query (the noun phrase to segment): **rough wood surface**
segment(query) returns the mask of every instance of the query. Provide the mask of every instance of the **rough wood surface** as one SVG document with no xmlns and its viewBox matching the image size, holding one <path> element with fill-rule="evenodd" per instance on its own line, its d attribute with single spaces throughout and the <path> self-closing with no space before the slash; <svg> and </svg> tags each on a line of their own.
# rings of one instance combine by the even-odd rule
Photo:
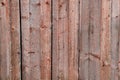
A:
<svg viewBox="0 0 120 80">
<path fill-rule="evenodd" d="M 101 47 L 101 57 L 100 61 L 101 63 L 101 67 L 100 71 L 101 73 L 101 77 L 100 75 L 101 80 L 110 80 L 111 78 L 110 79 L 111 74 L 110 76 L 111 72 L 111 64 L 110 66 L 111 60 L 111 53 L 110 55 L 111 51 L 110 47 L 111 43 L 111 0 L 102 0 L 102 6 L 101 13 L 102 11 L 101 16 L 101 43 L 100 41 Z"/>
<path fill-rule="evenodd" d="M 112 6 L 111 4 L 112 8 L 111 11 L 112 9 L 111 16 L 111 80 L 119 80 L 120 79 L 119 76 L 118 72 L 119 70 L 119 63 L 118 65 L 119 61 L 119 36 L 120 22 L 119 23 L 120 19 L 120 0 L 114 0 L 116 1 L 112 1 Z"/>
<path fill-rule="evenodd" d="M 68 9 L 68 1 L 66 0 L 53 0 L 53 9 L 52 7 L 53 11 L 53 40 L 52 38 L 53 42 L 53 46 L 52 51 L 53 51 L 52 56 L 53 54 L 52 59 L 52 80 L 68 80 L 68 11 L 67 13 Z"/>
<path fill-rule="evenodd" d="M 20 14 L 19 10 L 20 12 L 19 4 L 19 0 L 10 0 L 10 21 L 11 35 L 11 44 L 12 42 L 11 47 L 11 73 L 12 77 L 11 75 L 11 80 L 20 80 L 21 78 L 21 69 L 20 71 L 21 67 L 20 69 L 21 62 L 20 59 L 21 55 L 19 54 L 21 54 L 20 47 Z"/>
<path fill-rule="evenodd" d="M 39 17 L 40 21 L 40 49 L 39 47 L 40 51 L 40 66 L 41 80 L 51 80 L 51 17 L 52 19 L 51 14 L 51 0 L 40 0 L 40 19 Z"/>
<path fill-rule="evenodd" d="M 10 42 L 11 44 L 10 33 L 10 27 L 9 20 L 10 22 L 9 13 L 9 2 L 4 0 L 1 0 L 0 3 L 0 79 L 3 80 L 7 80 L 11 79 L 11 66 L 10 61 L 11 63 L 11 56 L 10 58 L 11 53 L 11 49 Z"/>
<path fill-rule="evenodd" d="M 19 0 L 0 0 L 0 80 L 20 80 L 21 76 L 20 75 L 21 70 L 20 72 L 20 21 L 19 4 Z"/>
<path fill-rule="evenodd" d="M 21 17 L 22 23 L 21 28 L 22 26 L 22 53 L 23 63 L 22 67 L 23 67 L 22 71 L 23 76 L 23 80 L 50 80 L 51 78 L 51 1 L 49 0 L 21 0 Z"/>
<path fill-rule="evenodd" d="M 89 50 L 89 60 L 90 58 L 89 64 L 89 68 L 88 66 L 89 70 L 88 73 L 89 71 L 89 80 L 100 80 L 100 24 L 101 20 L 100 22 L 101 18 L 101 0 L 91 0 L 90 3 L 90 10 L 89 12 L 90 16 L 89 14 L 90 19 L 89 26 L 89 43 L 90 41 L 89 45 L 90 43 Z"/>
<path fill-rule="evenodd" d="M 79 20 L 79 10 L 78 12 L 79 6 L 79 0 L 69 0 L 68 5 L 69 3 L 68 9 L 68 13 L 69 11 L 68 16 L 69 14 L 68 19 L 69 19 L 68 26 L 68 68 L 69 70 L 68 75 L 69 73 L 68 78 L 69 76 L 68 80 L 78 80 L 78 34 Z"/>
<path fill-rule="evenodd" d="M 30 17 L 29 14 L 29 0 L 21 0 L 21 24 L 22 28 L 21 26 L 22 30 L 22 80 L 30 80 L 31 76 L 30 78 L 30 70 L 31 72 L 30 67 L 30 54 L 28 54 L 30 50 L 30 43 L 29 45 L 30 41 L 30 30 L 29 17 Z"/>
<path fill-rule="evenodd" d="M 0 80 L 120 80 L 120 0 L 0 0 Z"/>
<path fill-rule="evenodd" d="M 88 70 L 89 64 L 89 44 L 90 46 L 89 41 L 89 23 L 90 19 L 89 14 L 90 16 L 89 11 L 89 5 L 90 1 L 88 0 L 80 0 L 80 21 L 79 36 L 79 50 L 80 48 L 79 53 L 79 80 L 89 80 L 89 71 L 88 73 L 89 68 Z"/>
</svg>

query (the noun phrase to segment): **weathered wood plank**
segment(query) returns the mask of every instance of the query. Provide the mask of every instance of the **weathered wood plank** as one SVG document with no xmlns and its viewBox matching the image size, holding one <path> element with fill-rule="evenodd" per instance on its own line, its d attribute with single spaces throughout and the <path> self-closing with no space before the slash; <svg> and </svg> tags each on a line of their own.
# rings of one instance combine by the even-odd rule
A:
<svg viewBox="0 0 120 80">
<path fill-rule="evenodd" d="M 41 80 L 51 80 L 51 0 L 40 0 L 41 4 L 40 2 L 41 6 L 40 7 L 40 67 L 41 73 L 40 71 L 41 75 Z"/>
<path fill-rule="evenodd" d="M 120 79 L 120 26 L 118 29 L 118 42 L 119 40 L 118 45 L 119 46 L 118 49 L 119 58 L 118 65 L 118 80 Z"/>
<path fill-rule="evenodd" d="M 27 1 L 22 0 L 21 3 L 21 9 L 22 15 L 21 13 L 22 23 L 22 31 L 23 55 L 23 80 L 50 80 L 51 78 L 51 0 L 25 0 Z"/>
<path fill-rule="evenodd" d="M 90 17 L 88 16 L 90 16 L 89 12 L 89 8 L 90 4 L 89 6 L 90 1 L 88 0 L 80 0 L 80 25 L 79 36 L 80 34 L 79 38 L 80 44 L 79 43 L 80 49 L 80 53 L 78 54 L 80 54 L 79 58 L 80 56 L 79 61 L 79 79 L 82 80 L 88 80 L 89 78 L 88 68 L 89 66 L 89 44 L 90 46 L 89 41 L 89 23 Z"/>
<path fill-rule="evenodd" d="M 79 0 L 69 0 L 69 7 L 68 5 L 69 9 L 68 7 L 69 11 L 68 9 L 69 13 L 69 17 L 68 15 L 69 19 L 68 30 L 68 61 L 69 59 L 68 63 L 68 67 L 69 71 L 68 78 L 69 76 L 68 80 L 78 80 L 78 33 L 79 19 L 79 10 L 78 12 L 79 6 Z"/>
<path fill-rule="evenodd" d="M 101 19 L 101 62 L 100 60 L 101 64 L 100 68 L 101 66 L 100 70 L 101 74 L 100 72 L 101 76 L 100 77 L 101 79 L 99 80 L 110 80 L 111 76 L 110 78 L 111 70 L 110 64 L 111 60 L 110 49 L 111 39 L 110 41 L 111 35 L 111 31 L 110 33 L 111 29 L 110 27 L 111 25 L 110 26 L 111 20 L 111 0 L 102 0 L 102 11 L 101 16 L 102 14 Z"/>
<path fill-rule="evenodd" d="M 120 17 L 120 11 L 119 13 L 120 7 L 120 0 L 114 0 L 116 1 L 112 1 L 112 6 L 111 4 L 112 8 L 111 10 L 112 10 L 111 14 L 112 12 L 111 19 L 112 19 L 111 22 L 111 80 L 119 80 L 118 73 L 118 69 L 119 57 L 119 53 L 118 55 L 119 51 L 119 33 L 120 21 L 119 23 Z"/>
<path fill-rule="evenodd" d="M 20 64 L 21 64 L 20 57 L 20 52 L 21 54 L 20 47 L 20 14 L 19 10 L 20 12 L 19 7 L 19 0 L 10 0 L 10 21 L 11 35 L 11 80 L 21 80 L 21 76 L 20 73 L 21 75 Z"/>
<path fill-rule="evenodd" d="M 52 38 L 53 42 L 53 46 L 52 50 L 53 53 L 52 56 L 53 54 L 52 59 L 52 80 L 68 80 L 68 14 L 67 10 L 68 12 L 67 6 L 68 8 L 67 4 L 68 6 L 68 0 L 55 0 L 51 1 L 53 2 L 53 9 L 52 7 L 53 11 L 53 40 Z"/>
<path fill-rule="evenodd" d="M 0 66 L 1 64 L 0 69 L 1 67 L 0 71 L 1 71 L 0 75 L 0 79 L 3 80 L 20 80 L 20 30 L 19 32 L 20 28 L 20 21 L 18 20 L 20 20 L 19 16 L 20 18 L 19 11 L 19 0 L 16 1 L 12 0 L 11 1 L 7 0 L 1 0 L 0 3 L 0 17 L 1 15 L 0 20 L 1 25 L 0 28 L 1 31 L 0 40 L 1 38 L 0 43 L 0 51 L 1 49 L 0 54 L 1 52 L 0 56 L 1 54 L 0 58 L 1 57 L 0 63 L 1 61 Z"/>
<path fill-rule="evenodd" d="M 40 7 L 39 3 L 40 5 L 40 0 L 29 0 L 29 9 L 30 7 L 29 12 L 29 27 L 30 25 L 29 30 L 29 35 L 30 33 L 29 37 L 30 41 L 29 39 L 29 44 L 30 48 L 29 46 L 30 49 L 28 53 L 29 55 L 30 53 L 30 64 L 27 66 L 30 66 L 30 80 L 40 80 L 41 79 L 40 70 L 40 55 L 41 55 L 40 51 L 42 47 L 41 45 L 40 47 L 40 42 L 41 38 L 40 33 Z"/>
<path fill-rule="evenodd" d="M 88 66 L 89 70 L 89 80 L 100 80 L 100 24 L 101 20 L 100 22 L 101 18 L 101 0 L 91 0 L 90 3 L 90 13 L 89 11 L 90 16 L 89 29 L 90 38 L 88 39 L 90 39 L 89 56 L 90 59 L 89 64 L 89 68 Z"/>
<path fill-rule="evenodd" d="M 11 80 L 11 62 L 10 64 L 11 60 L 11 45 L 10 30 L 10 26 L 9 21 L 10 23 L 9 12 L 9 1 L 7 0 L 0 0 L 0 80 Z"/>
<path fill-rule="evenodd" d="M 22 35 L 22 80 L 30 80 L 31 76 L 30 78 L 31 75 L 30 74 L 30 53 L 29 55 L 30 49 L 30 30 L 29 17 L 30 17 L 29 14 L 29 0 L 21 0 L 21 21 Z"/>
<path fill-rule="evenodd" d="M 0 80 L 22 80 L 38 80 L 94 80 L 120 80 L 120 48 L 120 27 L 119 29 L 120 23 L 120 14 L 119 10 L 120 4 L 120 0 L 64 0 L 0 0 Z M 22 50 L 22 62 L 20 60 L 20 56 L 21 50 Z M 21 2 L 21 12 L 19 9 L 19 1 Z M 21 44 L 22 42 L 22 49 L 20 45 L 20 38 L 22 39 Z M 20 70 L 20 64 L 22 63 L 22 72 Z M 21 18 L 19 17 L 21 13 Z M 53 25 L 51 28 L 51 23 Z M 19 28 L 21 24 L 21 29 Z"/>
</svg>

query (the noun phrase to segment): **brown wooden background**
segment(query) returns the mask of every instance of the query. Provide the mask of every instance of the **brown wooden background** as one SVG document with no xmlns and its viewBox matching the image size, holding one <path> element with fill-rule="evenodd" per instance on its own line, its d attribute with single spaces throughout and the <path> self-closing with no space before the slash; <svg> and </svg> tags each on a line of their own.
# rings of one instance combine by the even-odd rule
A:
<svg viewBox="0 0 120 80">
<path fill-rule="evenodd" d="M 120 0 L 0 0 L 0 80 L 120 80 L 120 43 L 119 45 L 120 39 Z"/>
</svg>

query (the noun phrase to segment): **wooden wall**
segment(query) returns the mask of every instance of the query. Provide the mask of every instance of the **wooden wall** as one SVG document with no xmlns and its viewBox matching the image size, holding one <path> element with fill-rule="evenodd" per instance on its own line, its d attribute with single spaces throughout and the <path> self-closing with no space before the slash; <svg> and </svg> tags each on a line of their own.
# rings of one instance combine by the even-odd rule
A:
<svg viewBox="0 0 120 80">
<path fill-rule="evenodd" d="M 120 0 L 0 0 L 0 80 L 120 80 L 120 22 Z"/>
</svg>

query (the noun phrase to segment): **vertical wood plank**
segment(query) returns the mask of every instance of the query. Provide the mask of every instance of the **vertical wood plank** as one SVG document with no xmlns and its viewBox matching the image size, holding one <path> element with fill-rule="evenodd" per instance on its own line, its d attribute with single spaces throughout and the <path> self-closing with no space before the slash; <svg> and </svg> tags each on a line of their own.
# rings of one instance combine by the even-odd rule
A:
<svg viewBox="0 0 120 80">
<path fill-rule="evenodd" d="M 119 41 L 120 39 L 120 32 L 119 24 L 120 16 L 119 7 L 120 1 L 118 0 L 78 0 L 24 0 L 20 0 L 21 4 L 21 13 L 22 43 L 22 80 L 80 80 L 120 80 L 120 71 L 119 73 L 120 67 L 120 55 L 118 54 L 120 51 L 119 47 L 120 47 Z M 20 63 L 20 15 L 19 0 L 0 0 L 0 80 L 21 80 Z M 51 29 L 51 22 L 53 18 L 53 26 Z M 52 56 L 52 60 L 51 59 Z M 52 65 L 51 62 L 52 61 Z"/>
<path fill-rule="evenodd" d="M 30 32 L 29 28 L 30 30 L 29 17 L 30 17 L 29 14 L 29 0 L 21 0 L 21 21 L 22 35 L 22 80 L 30 80 L 31 76 L 30 78 L 30 53 L 29 55 L 30 47 L 30 43 L 29 45 L 30 41 Z"/>
<path fill-rule="evenodd" d="M 119 7 L 120 3 L 120 0 L 113 1 L 113 0 L 112 1 L 112 10 L 111 8 L 112 12 L 111 19 L 112 19 L 111 24 L 111 80 L 119 80 L 118 75 L 118 69 L 119 57 L 119 53 L 118 55 L 119 51 L 119 30 L 120 22 L 119 24 L 120 16 L 119 17 L 120 13 L 119 10 L 120 12 L 120 5 Z"/>
<path fill-rule="evenodd" d="M 20 73 L 21 75 L 20 64 L 21 64 L 20 57 L 20 52 L 21 54 L 20 47 L 20 19 L 19 4 L 19 0 L 10 0 L 10 21 L 11 35 L 11 80 L 21 80 L 21 76 Z"/>
<path fill-rule="evenodd" d="M 89 44 L 90 46 L 89 41 L 89 22 L 90 18 L 89 20 L 90 16 L 89 18 L 90 13 L 89 15 L 89 9 L 90 1 L 88 0 L 80 0 L 80 26 L 79 30 L 80 28 L 79 33 L 80 37 L 79 35 L 79 42 L 80 40 L 79 45 L 80 51 L 79 52 L 80 56 L 79 57 L 79 80 L 89 80 L 89 75 L 88 71 L 89 63 Z"/>
<path fill-rule="evenodd" d="M 29 44 L 30 48 L 29 46 L 30 50 L 29 49 L 28 53 L 30 56 L 30 65 L 29 63 L 30 69 L 30 80 L 40 80 L 41 79 L 40 70 L 40 55 L 41 55 L 40 51 L 42 47 L 41 45 L 40 47 L 40 40 L 42 39 L 40 35 L 40 7 L 39 3 L 40 5 L 40 0 L 29 0 L 29 27 L 30 25 L 29 30 L 29 35 L 30 33 L 29 37 L 30 41 L 29 39 Z"/>
<path fill-rule="evenodd" d="M 78 33 L 79 19 L 79 13 L 78 8 L 79 10 L 78 6 L 79 8 L 79 0 L 69 0 L 69 7 L 68 5 L 69 9 L 68 11 L 69 13 L 69 19 L 68 34 L 68 41 L 69 39 L 68 44 L 68 61 L 69 59 L 68 63 L 69 74 L 68 78 L 69 76 L 68 80 L 78 80 Z"/>
<path fill-rule="evenodd" d="M 41 76 L 41 80 L 51 80 L 51 0 L 40 0 L 41 4 L 40 2 L 41 6 L 40 11 L 40 64 Z"/>
<path fill-rule="evenodd" d="M 118 53 L 119 57 L 118 62 L 118 80 L 120 80 L 120 27 L 117 27 L 118 31 L 118 45 L 117 43 L 118 47 Z M 120 21 L 120 9 L 119 9 L 118 13 L 119 11 L 118 15 L 119 14 L 119 16 L 117 15 L 116 17 L 118 18 L 118 21 Z M 118 3 L 120 7 L 120 0 Z M 120 26 L 120 23 L 118 23 L 116 24 Z"/>
<path fill-rule="evenodd" d="M 11 46 L 10 31 L 10 27 L 9 20 L 10 22 L 9 15 L 9 1 L 7 0 L 0 0 L 0 18 L 1 16 L 0 21 L 1 21 L 0 24 L 1 22 L 0 27 L 0 80 L 11 80 L 11 63 L 10 65 L 11 57 L 10 59 L 11 53 L 11 48 L 10 44 Z"/>
<path fill-rule="evenodd" d="M 90 47 L 89 55 L 90 59 L 89 64 L 89 68 L 88 66 L 89 70 L 89 80 L 100 80 L 100 24 L 101 20 L 100 22 L 101 16 L 101 1 L 99 0 L 91 0 L 90 3 L 90 14 L 89 12 L 90 16 L 90 21 L 89 26 L 90 32 L 89 30 L 90 38 L 90 45 L 89 49 Z"/>
<path fill-rule="evenodd" d="M 23 80 L 50 80 L 51 78 L 51 0 L 21 0 L 21 9 L 22 27 L 22 33 L 23 53 Z"/>
<path fill-rule="evenodd" d="M 53 49 L 52 64 L 53 62 L 52 67 L 52 80 L 68 80 L 68 11 L 67 13 L 68 9 L 67 7 L 68 3 L 68 0 L 54 0 L 52 1 L 53 3 L 53 40 L 52 38 L 53 42 L 53 47 L 52 51 Z"/>
<path fill-rule="evenodd" d="M 111 0 L 102 0 L 102 10 L 101 25 L 101 77 L 100 75 L 101 79 L 99 80 L 110 80 L 111 67 L 110 66 L 111 58 L 110 51 L 110 47 L 111 39 L 110 41 L 111 35 L 111 27 L 110 29 L 111 24 L 110 26 L 111 20 Z"/>
<path fill-rule="evenodd" d="M 118 61 L 119 59 L 118 64 L 118 80 L 120 79 L 120 26 L 118 29 L 118 42 L 119 40 L 118 44 L 118 48 L 119 50 L 118 51 L 119 57 Z M 119 17 L 119 19 L 120 19 L 120 18 Z M 120 24 L 119 23 L 119 25 L 120 25 Z"/>
<path fill-rule="evenodd" d="M 0 79 L 3 80 L 20 80 L 20 30 L 19 32 L 20 28 L 20 24 L 19 19 L 20 21 L 19 10 L 19 0 L 16 1 L 12 0 L 11 1 L 7 0 L 1 0 L 0 3 L 0 26 L 1 24 L 0 29 L 1 31 L 0 32 L 1 36 L 0 34 L 0 54 L 1 52 L 0 56 L 1 60 L 0 58 Z"/>
</svg>

